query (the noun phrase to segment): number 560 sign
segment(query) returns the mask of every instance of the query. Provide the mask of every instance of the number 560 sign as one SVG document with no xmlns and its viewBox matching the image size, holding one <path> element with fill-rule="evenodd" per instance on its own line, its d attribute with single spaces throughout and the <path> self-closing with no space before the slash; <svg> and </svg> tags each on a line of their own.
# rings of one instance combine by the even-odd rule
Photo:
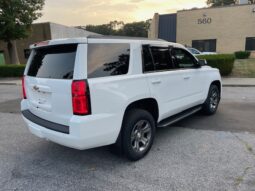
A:
<svg viewBox="0 0 255 191">
<path fill-rule="evenodd" d="M 212 22 L 212 18 L 202 18 L 198 19 L 198 24 L 211 24 Z"/>
</svg>

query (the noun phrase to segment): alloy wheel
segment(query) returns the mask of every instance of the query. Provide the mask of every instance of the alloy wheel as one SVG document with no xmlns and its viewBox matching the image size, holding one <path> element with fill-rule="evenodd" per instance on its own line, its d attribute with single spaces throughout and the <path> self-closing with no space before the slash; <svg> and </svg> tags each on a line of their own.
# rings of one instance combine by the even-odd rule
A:
<svg viewBox="0 0 255 191">
<path fill-rule="evenodd" d="M 150 124 L 149 121 L 145 120 L 140 120 L 135 124 L 133 129 L 131 133 L 131 145 L 134 151 L 138 152 L 142 152 L 147 149 L 151 140 L 152 133 L 152 129 Z"/>
</svg>

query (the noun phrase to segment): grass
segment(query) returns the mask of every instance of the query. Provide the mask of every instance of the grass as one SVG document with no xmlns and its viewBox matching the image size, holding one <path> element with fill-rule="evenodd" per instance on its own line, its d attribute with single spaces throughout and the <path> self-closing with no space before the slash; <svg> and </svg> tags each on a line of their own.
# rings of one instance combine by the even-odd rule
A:
<svg viewBox="0 0 255 191">
<path fill-rule="evenodd" d="M 237 59 L 234 64 L 234 67 L 232 72 L 231 77 L 242 77 L 251 78 L 255 78 L 255 59 L 248 59 L 240 60 L 242 59 Z"/>
</svg>

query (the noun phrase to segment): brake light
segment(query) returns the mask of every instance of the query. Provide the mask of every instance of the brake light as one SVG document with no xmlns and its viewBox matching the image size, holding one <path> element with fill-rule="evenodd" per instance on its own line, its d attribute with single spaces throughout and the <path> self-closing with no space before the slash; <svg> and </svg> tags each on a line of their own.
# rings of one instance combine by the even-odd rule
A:
<svg viewBox="0 0 255 191">
<path fill-rule="evenodd" d="M 91 113 L 90 108 L 90 101 L 89 88 L 87 82 L 88 81 L 82 80 L 78 81 L 73 81 L 72 84 L 72 96 L 73 114 L 76 115 L 88 115 Z"/>
<path fill-rule="evenodd" d="M 23 99 L 27 99 L 25 87 L 25 76 L 23 76 L 22 79 L 22 87 Z"/>
<path fill-rule="evenodd" d="M 49 45 L 49 41 L 40 41 L 42 42 L 38 42 L 34 44 L 35 47 L 44 46 L 45 46 Z"/>
</svg>

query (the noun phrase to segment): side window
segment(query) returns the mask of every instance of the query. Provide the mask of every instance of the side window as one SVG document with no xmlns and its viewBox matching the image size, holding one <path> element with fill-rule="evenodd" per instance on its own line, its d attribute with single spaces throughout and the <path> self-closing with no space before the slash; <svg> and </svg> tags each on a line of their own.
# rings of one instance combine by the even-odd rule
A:
<svg viewBox="0 0 255 191">
<path fill-rule="evenodd" d="M 174 48 L 172 51 L 172 58 L 177 68 L 193 68 L 195 66 L 196 62 L 195 58 L 189 53 L 186 50 L 182 49 L 178 49 Z"/>
<path fill-rule="evenodd" d="M 166 70 L 173 69 L 173 66 L 170 54 L 169 48 L 159 47 L 151 47 L 152 56 L 153 56 L 155 70 Z"/>
<path fill-rule="evenodd" d="M 144 72 L 149 72 L 154 71 L 154 66 L 152 56 L 150 51 L 150 47 L 146 45 L 144 46 L 143 47 L 143 66 Z"/>
<path fill-rule="evenodd" d="M 167 47 L 157 47 L 143 46 L 143 58 L 144 72 L 157 71 L 167 70 L 174 69 L 170 54 L 169 48 Z"/>
<path fill-rule="evenodd" d="M 108 44 L 104 43 L 106 44 L 88 44 L 88 78 L 93 78 L 110 76 L 128 74 L 130 55 L 130 45 L 128 44 Z"/>
<path fill-rule="evenodd" d="M 28 59 L 30 55 L 31 51 L 30 49 L 24 49 L 24 55 L 25 59 Z"/>
</svg>

